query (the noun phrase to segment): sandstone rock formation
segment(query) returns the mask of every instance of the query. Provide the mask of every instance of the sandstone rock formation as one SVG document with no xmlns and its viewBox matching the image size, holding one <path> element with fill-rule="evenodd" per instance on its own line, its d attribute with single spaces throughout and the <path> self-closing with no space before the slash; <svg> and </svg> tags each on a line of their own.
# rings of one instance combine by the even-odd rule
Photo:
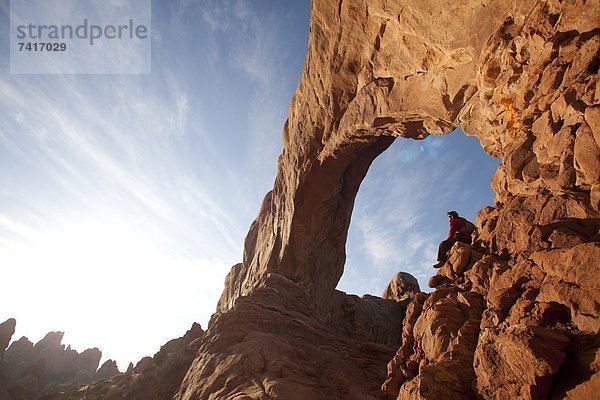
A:
<svg viewBox="0 0 600 400">
<path fill-rule="evenodd" d="M 399 272 L 393 277 L 391 281 L 385 289 L 381 297 L 384 299 L 392 299 L 401 302 L 413 298 L 417 294 L 421 292 L 417 279 L 411 275 L 405 272 Z"/>
<path fill-rule="evenodd" d="M 35 345 L 25 337 L 15 341 L 5 350 L 14 332 L 16 321 L 12 319 L 0 325 L 0 343 L 2 359 L 0 366 L 0 400 L 36 399 L 56 387 L 78 384 L 86 384 L 95 380 L 108 378 L 120 374 L 113 360 L 107 360 L 101 368 L 97 371 L 102 354 L 98 348 L 88 349 L 80 353 L 62 344 L 64 332 L 50 332 Z"/>
<path fill-rule="evenodd" d="M 430 0 L 313 0 L 308 55 L 283 131 L 284 143 L 274 188 L 266 195 L 246 238 L 242 263 L 232 267 L 216 311 L 203 338 L 194 342 L 197 353 L 176 395 L 177 400 L 222 399 L 397 399 L 501 399 L 590 398 L 600 386 L 600 273 L 600 111 L 598 82 L 600 5 L 597 0 L 544 1 L 464 0 L 443 3 Z M 417 139 L 450 132 L 458 126 L 479 140 L 486 152 L 502 161 L 491 183 L 496 193 L 495 204 L 478 213 L 479 234 L 474 246 L 455 245 L 446 264 L 429 283 L 437 289 L 431 294 L 418 293 L 408 280 L 396 279 L 383 298 L 350 296 L 335 290 L 345 262 L 345 243 L 355 196 L 372 161 L 398 137 Z M 169 378 L 168 390 L 155 392 L 159 374 L 156 358 L 142 360 L 132 372 L 102 383 L 56 395 L 62 399 L 169 398 L 180 372 Z"/>
<path fill-rule="evenodd" d="M 99 380 L 108 379 L 116 376 L 120 374 L 116 361 L 109 359 L 103 363 L 94 375 L 94 380 Z"/>
<path fill-rule="evenodd" d="M 98 367 L 102 354 L 98 348 L 88 349 L 81 353 L 61 344 L 64 332 L 51 332 L 34 345 L 25 337 L 13 342 L 5 352 L 5 359 L 8 365 L 9 380 L 12 386 L 21 386 L 25 388 L 27 393 L 34 394 L 41 393 L 46 385 L 55 385 L 75 383 L 86 383 L 92 380 Z"/>
<path fill-rule="evenodd" d="M 587 398 L 582 394 L 597 388 L 598 363 L 594 360 L 600 353 L 598 346 L 600 342 L 597 313 L 598 279 L 587 274 L 595 272 L 600 255 L 600 243 L 584 243 L 567 250 L 535 252 L 526 261 L 502 260 L 494 256 L 481 254 L 468 245 L 457 243 L 450 252 L 448 261 L 431 281 L 437 290 L 429 296 L 423 295 L 411 304 L 403 328 L 403 344 L 388 367 L 388 377 L 383 387 L 384 391 L 402 398 L 459 398 L 511 398 L 546 399 L 551 392 L 555 398 Z M 456 368 L 446 368 L 447 360 L 452 360 Z M 470 323 L 457 328 L 461 320 Z M 557 274 L 556 268 L 569 268 Z"/>
<path fill-rule="evenodd" d="M 372 299 L 348 300 L 334 289 L 343 271 L 346 236 L 355 196 L 371 162 L 399 136 L 421 140 L 432 134 L 446 134 L 459 125 L 466 133 L 477 137 L 487 153 L 503 161 L 491 183 L 496 193 L 495 205 L 479 212 L 477 248 L 455 247 L 448 263 L 430 283 L 438 289 L 431 295 L 418 294 L 405 312 L 401 345 L 390 365 L 384 390 L 400 398 L 543 398 L 591 394 L 598 383 L 599 266 L 600 174 L 598 78 L 600 8 L 597 1 L 483 1 L 463 0 L 443 5 L 433 1 L 314 0 L 312 6 L 310 37 L 306 63 L 284 127 L 284 146 L 273 191 L 267 194 L 246 239 L 243 262 L 233 267 L 203 343 L 177 397 L 182 400 L 218 398 L 352 399 L 383 398 L 384 394 L 371 388 L 386 350 L 370 348 L 393 343 L 384 326 L 375 323 L 377 332 L 366 332 L 364 318 L 381 321 L 380 315 L 390 315 L 390 306 L 364 307 Z M 336 312 L 340 304 L 352 304 L 352 312 Z"/>
<path fill-rule="evenodd" d="M 390 358 L 399 342 L 404 307 L 395 301 L 370 297 L 362 299 L 339 292 L 332 294 L 331 308 L 323 314 L 323 319 L 319 321 L 311 307 L 311 303 L 302 285 L 280 275 L 270 274 L 266 279 L 267 286 L 255 290 L 252 295 L 239 298 L 231 311 L 214 316 L 194 362 L 183 383 L 178 399 L 212 398 L 217 399 L 257 399 L 270 398 L 293 399 L 380 399 L 379 380 L 384 378 L 385 370 L 370 368 Z"/>
<path fill-rule="evenodd" d="M 15 331 L 16 324 L 16 320 L 11 318 L 4 322 L 0 324 L 0 400 L 11 400 L 9 396 L 8 389 L 9 383 L 7 373 L 7 362 L 3 359 L 5 351 Z"/>
<path fill-rule="evenodd" d="M 14 334 L 16 326 L 16 320 L 12 318 L 0 324 L 0 360 L 3 358 L 5 351 L 9 344 L 13 334 Z"/>
<path fill-rule="evenodd" d="M 194 323 L 184 336 L 167 342 L 153 357 L 145 357 L 137 363 L 135 367 L 128 368 L 127 373 L 114 375 L 105 379 L 103 371 L 110 372 L 118 371 L 111 360 L 107 361 L 98 371 L 97 378 L 98 380 L 88 385 L 72 385 L 68 387 L 49 391 L 40 400 L 65 400 L 69 399 L 104 400 L 146 400 L 150 399 L 161 400 L 171 399 L 179 387 L 197 351 L 204 333 L 199 324 Z"/>
</svg>

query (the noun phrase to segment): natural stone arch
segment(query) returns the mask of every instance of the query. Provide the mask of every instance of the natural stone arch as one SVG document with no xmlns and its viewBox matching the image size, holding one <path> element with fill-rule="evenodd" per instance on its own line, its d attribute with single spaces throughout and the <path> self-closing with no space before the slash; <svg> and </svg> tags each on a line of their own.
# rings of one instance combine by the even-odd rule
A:
<svg viewBox="0 0 600 400">
<path fill-rule="evenodd" d="M 279 161 L 278 173 L 274 188 L 265 198 L 261 210 L 246 239 L 243 264 L 232 270 L 219 305 L 220 312 L 227 310 L 238 296 L 248 294 L 263 283 L 267 273 L 277 273 L 303 284 L 317 308 L 330 296 L 343 272 L 345 239 L 355 196 L 372 160 L 388 147 L 396 136 L 420 139 L 429 134 L 448 134 L 460 123 L 470 133 L 478 133 L 477 127 L 470 129 L 469 120 L 474 110 L 483 106 L 477 94 L 479 84 L 478 63 L 486 41 L 501 25 L 507 14 L 522 11 L 530 12 L 536 2 L 525 2 L 517 6 L 493 1 L 486 7 L 469 7 L 465 0 L 432 16 L 427 10 L 436 10 L 435 3 L 425 4 L 421 1 L 398 3 L 383 1 L 376 2 L 342 1 L 336 6 L 326 1 L 314 1 L 311 21 L 311 33 L 306 64 L 297 90 L 291 103 L 289 117 L 284 130 L 284 149 Z M 464 24 L 453 22 L 458 15 Z"/>
<path fill-rule="evenodd" d="M 556 373 L 566 358 L 565 345 L 593 354 L 600 352 L 583 339 L 600 331 L 599 298 L 593 279 L 600 251 L 598 240 L 600 197 L 600 116 L 597 86 L 600 8 L 595 1 L 459 1 L 440 9 L 436 1 L 408 0 L 404 1 L 313 0 L 311 30 L 307 60 L 284 129 L 284 145 L 273 190 L 267 194 L 245 241 L 243 262 L 233 267 L 200 349 L 176 397 L 181 400 L 212 398 L 290 398 L 381 399 L 382 366 L 391 358 L 385 390 L 402 398 L 494 398 L 498 392 L 505 397 L 548 397 L 555 379 L 568 390 L 578 385 L 588 391 L 587 378 L 600 371 L 588 362 L 589 375 L 574 380 Z M 408 307 L 380 299 L 346 296 L 334 290 L 344 266 L 344 247 L 354 198 L 371 162 L 399 136 L 418 139 L 428 134 L 446 134 L 457 126 L 477 137 L 487 153 L 503 161 L 491 183 L 497 195 L 495 206 L 479 212 L 480 239 L 493 253 L 505 248 L 515 259 L 514 265 L 493 265 L 499 259 L 487 254 L 485 263 L 473 268 L 479 286 L 472 290 L 447 270 L 449 287 L 438 289 L 429 297 L 419 293 Z M 426 340 L 415 334 L 446 323 L 440 310 L 451 308 L 451 316 L 468 313 L 468 319 L 451 318 L 453 327 L 429 333 L 442 341 Z M 502 350 L 516 347 L 532 368 L 515 375 Z M 566 309 L 562 316 L 577 334 L 572 338 L 546 325 Z M 399 339 L 402 320 L 407 328 L 400 335 L 407 340 L 398 351 L 390 345 Z M 457 350 L 435 343 L 457 344 Z"/>
<path fill-rule="evenodd" d="M 439 243 L 445 238 L 448 231 L 447 211 L 455 210 L 463 217 L 475 223 L 478 210 L 494 204 L 495 195 L 490 184 L 492 178 L 499 165 L 499 160 L 486 154 L 477 138 L 465 134 L 458 128 L 446 135 L 432 135 L 423 140 L 396 138 L 393 144 L 374 160 L 357 193 L 346 244 L 346 261 L 342 277 L 337 286 L 337 290 L 356 295 L 369 294 L 385 297 L 382 293 L 391 276 L 400 271 L 410 272 L 417 279 L 422 291 L 431 292 L 428 281 L 438 271 L 431 266 L 435 263 Z"/>
</svg>

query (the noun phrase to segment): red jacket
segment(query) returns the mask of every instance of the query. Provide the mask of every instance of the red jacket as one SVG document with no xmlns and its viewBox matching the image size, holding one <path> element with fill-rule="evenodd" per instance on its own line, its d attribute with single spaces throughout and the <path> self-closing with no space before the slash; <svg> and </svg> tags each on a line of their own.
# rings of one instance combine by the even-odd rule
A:
<svg viewBox="0 0 600 400">
<path fill-rule="evenodd" d="M 462 242 L 469 244 L 471 243 L 471 235 L 467 233 L 461 232 L 460 233 L 460 229 L 465 225 L 463 218 L 460 217 L 456 218 L 452 218 L 450 221 L 450 228 L 448 238 L 454 238 Z"/>
</svg>

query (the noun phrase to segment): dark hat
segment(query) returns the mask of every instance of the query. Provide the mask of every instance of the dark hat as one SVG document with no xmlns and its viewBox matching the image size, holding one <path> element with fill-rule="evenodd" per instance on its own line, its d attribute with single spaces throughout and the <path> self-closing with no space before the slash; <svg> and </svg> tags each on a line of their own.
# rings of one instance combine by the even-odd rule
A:
<svg viewBox="0 0 600 400">
<path fill-rule="evenodd" d="M 458 218 L 459 216 L 459 214 L 455 211 L 448 211 L 447 214 L 449 216 L 453 216 L 451 217 Z"/>
</svg>

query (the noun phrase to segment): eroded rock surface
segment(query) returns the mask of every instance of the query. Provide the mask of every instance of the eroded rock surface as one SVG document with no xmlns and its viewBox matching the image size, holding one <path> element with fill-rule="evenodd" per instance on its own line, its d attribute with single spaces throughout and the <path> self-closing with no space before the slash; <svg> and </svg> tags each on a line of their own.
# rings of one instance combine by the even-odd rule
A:
<svg viewBox="0 0 600 400">
<path fill-rule="evenodd" d="M 385 369 L 373 369 L 372 365 L 384 365 L 394 353 L 395 346 L 399 343 L 400 320 L 388 320 L 388 325 L 397 326 L 397 337 L 391 337 L 392 329 L 384 334 L 375 327 L 364 326 L 361 321 L 368 321 L 365 316 L 355 315 L 364 311 L 350 308 L 348 313 L 334 317 L 335 325 L 320 321 L 315 316 L 301 285 L 279 275 L 271 274 L 267 277 L 267 286 L 258 289 L 250 296 L 239 298 L 235 307 L 228 312 L 215 314 L 197 355 L 184 381 L 177 399 L 331 399 L 380 399 L 381 395 L 377 381 L 385 378 Z M 394 301 L 378 299 L 384 302 L 370 307 L 390 308 L 395 311 L 400 304 Z M 372 308 L 367 315 L 378 314 Z M 385 343 L 375 343 L 378 338 Z"/>
<path fill-rule="evenodd" d="M 11 318 L 0 324 L 0 360 L 3 359 L 5 351 L 9 344 L 13 334 L 14 334 L 16 326 L 16 320 L 13 318 Z"/>
<path fill-rule="evenodd" d="M 243 262 L 232 269 L 205 341 L 177 396 L 182 400 L 218 398 L 256 399 L 269 398 L 383 398 L 384 394 L 371 389 L 381 358 L 366 355 L 367 346 L 389 345 L 394 335 L 380 323 L 395 312 L 388 306 L 374 307 L 372 299 L 345 299 L 335 288 L 344 268 L 346 236 L 355 196 L 371 162 L 399 136 L 422 140 L 431 134 L 446 134 L 458 126 L 479 139 L 487 153 L 502 160 L 491 184 L 496 193 L 495 204 L 478 214 L 479 235 L 474 246 L 454 246 L 448 262 L 429 283 L 437 290 L 429 295 L 417 294 L 404 313 L 400 345 L 390 364 L 383 390 L 401 399 L 477 398 L 496 399 L 577 396 L 593 392 L 598 383 L 599 280 L 600 174 L 598 81 L 600 4 L 596 1 L 461 1 L 445 4 L 424 0 L 405 1 L 315 0 L 313 4 L 307 60 L 284 127 L 284 145 L 273 190 L 267 194 L 246 239 Z M 377 332 L 366 332 L 368 318 L 376 322 Z M 330 359 L 336 360 L 335 375 L 328 368 Z M 305 351 L 314 353 L 313 359 L 303 358 Z"/>
<path fill-rule="evenodd" d="M 109 379 L 118 375 L 121 373 L 118 369 L 116 361 L 108 359 L 110 360 L 105 361 L 96 372 L 94 376 L 95 380 Z"/>
<path fill-rule="evenodd" d="M 568 393 L 589 393 L 597 387 L 598 364 L 596 358 L 600 343 L 598 322 L 599 280 L 596 269 L 600 258 L 600 242 L 578 244 L 568 250 L 558 249 L 533 252 L 527 260 L 503 260 L 493 255 L 484 255 L 471 246 L 458 243 L 451 250 L 447 262 L 432 280 L 437 290 L 428 296 L 417 297 L 410 306 L 403 327 L 403 345 L 388 366 L 388 377 L 383 387 L 386 392 L 402 398 L 449 398 L 530 399 L 563 398 Z M 447 369 L 441 355 L 449 354 L 458 367 Z M 467 336 L 456 325 L 471 318 Z M 449 381 L 467 383 L 461 387 L 454 388 L 445 381 L 450 373 L 455 375 Z M 463 343 L 462 353 L 457 353 L 454 346 Z M 423 335 L 423 326 L 428 329 L 429 335 Z"/>
</svg>

